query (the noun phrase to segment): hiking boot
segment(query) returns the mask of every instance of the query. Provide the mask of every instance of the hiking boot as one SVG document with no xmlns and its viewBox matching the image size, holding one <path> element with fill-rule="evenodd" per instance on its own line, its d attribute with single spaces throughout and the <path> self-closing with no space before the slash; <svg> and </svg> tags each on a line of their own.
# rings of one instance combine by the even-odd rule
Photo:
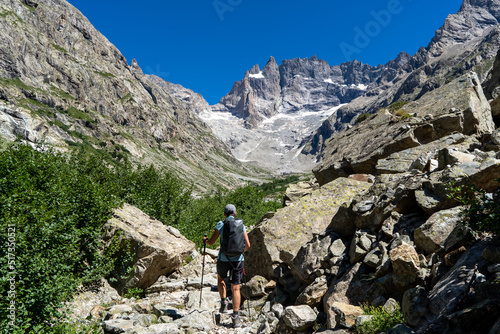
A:
<svg viewBox="0 0 500 334">
<path fill-rule="evenodd" d="M 239 315 L 232 315 L 231 317 L 233 324 L 233 328 L 240 328 L 242 325 L 241 319 L 240 319 Z"/>
<path fill-rule="evenodd" d="M 222 302 L 219 310 L 219 313 L 228 313 L 230 312 L 228 308 L 228 304 L 230 303 L 227 302 Z"/>
</svg>

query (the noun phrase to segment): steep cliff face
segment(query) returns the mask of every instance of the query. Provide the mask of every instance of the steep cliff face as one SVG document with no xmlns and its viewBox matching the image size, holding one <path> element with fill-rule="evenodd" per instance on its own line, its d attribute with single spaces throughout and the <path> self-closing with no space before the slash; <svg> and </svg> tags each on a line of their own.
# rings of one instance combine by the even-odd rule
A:
<svg viewBox="0 0 500 334">
<path fill-rule="evenodd" d="M 29 142 L 45 142 L 59 147 L 82 146 L 117 156 L 127 155 L 141 162 L 167 166 L 174 171 L 182 171 L 183 177 L 192 182 L 198 182 L 200 174 L 211 175 L 199 184 L 202 189 L 219 182 L 238 183 L 237 179 L 227 178 L 226 171 L 246 173 L 243 167 L 232 156 L 227 146 L 214 136 L 210 128 L 202 121 L 182 102 L 170 95 L 167 90 L 146 77 L 135 60 L 129 65 L 119 50 L 100 34 L 80 12 L 65 1 L 59 0 L 0 0 L 0 95 L 2 135 L 12 140 L 20 135 Z"/>
<path fill-rule="evenodd" d="M 376 78 L 376 69 L 356 61 L 332 67 L 325 61 L 314 56 L 310 58 L 285 60 L 278 66 L 274 58 L 270 59 L 262 70 L 256 65 L 246 73 L 244 79 L 234 84 L 233 88 L 213 109 L 219 111 L 230 112 L 234 115 L 245 120 L 246 127 L 254 129 L 264 120 L 277 114 L 288 114 L 306 111 L 323 111 L 347 102 L 363 94 L 366 89 Z"/>
<path fill-rule="evenodd" d="M 491 67 L 500 44 L 500 29 L 498 25 L 500 18 L 500 1 L 496 0 L 480 1 L 473 1 L 465 0 L 458 13 L 448 16 L 443 26 L 437 30 L 434 37 L 426 48 L 420 48 L 414 56 L 400 55 L 395 61 L 391 61 L 384 66 L 392 76 L 380 76 L 380 83 L 377 87 L 367 90 L 366 94 L 352 101 L 347 105 L 342 107 L 333 115 L 325 123 L 308 141 L 314 143 L 324 140 L 339 131 L 353 124 L 361 113 L 373 113 L 398 101 L 413 101 L 427 93 L 440 87 L 471 70 L 475 71 L 479 75 L 479 80 L 484 81 Z M 318 146 L 318 150 L 309 153 L 320 154 L 324 148 Z"/>
</svg>

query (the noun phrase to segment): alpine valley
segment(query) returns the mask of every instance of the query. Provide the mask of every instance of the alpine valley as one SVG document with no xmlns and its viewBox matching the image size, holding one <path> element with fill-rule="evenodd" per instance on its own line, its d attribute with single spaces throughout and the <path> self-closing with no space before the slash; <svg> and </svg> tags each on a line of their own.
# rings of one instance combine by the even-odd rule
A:
<svg viewBox="0 0 500 334">
<path fill-rule="evenodd" d="M 251 246 L 244 255 L 245 279 L 240 316 L 244 326 L 232 329 L 231 315 L 221 314 L 216 265 L 218 252 L 212 249 L 196 250 L 202 239 L 195 228 L 201 217 L 217 217 L 215 200 L 198 207 L 200 213 L 181 233 L 178 228 L 193 213 L 177 200 L 168 208 L 161 202 L 172 194 L 161 187 L 162 199 L 140 188 L 149 201 L 176 214 L 171 227 L 140 210 L 141 202 L 117 202 L 96 181 L 80 182 L 81 170 L 65 166 L 72 198 L 59 191 L 62 183 L 43 176 L 43 165 L 3 155 L 0 183 L 2 293 L 0 313 L 16 318 L 20 333 L 51 332 L 119 333 L 300 334 L 305 333 L 500 334 L 500 0 L 464 0 L 459 12 L 449 15 L 430 43 L 413 55 L 402 53 L 384 65 L 372 66 L 353 61 L 334 66 L 315 56 L 285 60 L 279 65 L 272 56 L 264 66 L 254 65 L 216 105 L 211 105 L 198 93 L 143 72 L 136 60 L 128 61 L 78 10 L 64 0 L 0 0 L 0 153 L 29 151 L 32 156 L 53 157 L 47 147 L 66 152 L 79 148 L 106 163 L 88 180 L 97 180 L 122 161 L 165 168 L 194 186 L 195 191 L 184 196 L 190 200 L 215 193 L 213 189 L 233 189 L 250 181 L 261 182 L 279 174 L 306 173 L 309 181 L 289 185 L 276 210 L 245 221 Z M 52 314 L 32 323 L 31 315 L 8 308 L 12 304 L 26 311 L 18 300 L 29 303 L 31 308 Z M 372 328 L 388 319 L 397 320 L 382 330 Z M 254 207 L 272 202 L 264 195 Z M 30 173 L 16 173 L 15 169 L 27 165 Z M 51 175 L 62 174 L 61 168 L 50 166 Z M 368 314 L 365 310 L 380 310 L 383 316 Z M 15 140 L 33 146 L 19 145 L 5 145 Z M 11 331 L 2 318 L 2 330 Z M 95 193 L 99 200 L 85 200 Z M 52 295 L 62 300 L 52 304 Z M 56 316 L 65 316 L 63 325 Z"/>
</svg>

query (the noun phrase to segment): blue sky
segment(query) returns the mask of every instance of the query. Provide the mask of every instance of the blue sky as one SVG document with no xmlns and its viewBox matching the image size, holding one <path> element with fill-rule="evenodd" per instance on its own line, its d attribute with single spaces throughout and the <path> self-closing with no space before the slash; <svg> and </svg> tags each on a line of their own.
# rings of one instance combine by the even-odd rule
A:
<svg viewBox="0 0 500 334">
<path fill-rule="evenodd" d="M 214 104 L 230 90 L 234 82 L 242 79 L 246 70 L 257 64 L 263 67 L 270 56 L 274 56 L 279 64 L 285 59 L 310 57 L 314 55 L 329 62 L 331 66 L 355 59 L 374 66 L 385 63 L 402 51 L 413 54 L 422 46 L 427 46 L 437 29 L 442 26 L 448 14 L 457 13 L 463 0 L 399 0 L 367 1 L 311 0 L 307 1 L 289 0 L 180 0 L 173 1 L 133 0 L 68 0 L 78 9 L 123 53 L 129 64 L 135 58 L 145 73 L 158 75 L 168 81 L 180 84 L 202 94 L 210 104 Z"/>
</svg>

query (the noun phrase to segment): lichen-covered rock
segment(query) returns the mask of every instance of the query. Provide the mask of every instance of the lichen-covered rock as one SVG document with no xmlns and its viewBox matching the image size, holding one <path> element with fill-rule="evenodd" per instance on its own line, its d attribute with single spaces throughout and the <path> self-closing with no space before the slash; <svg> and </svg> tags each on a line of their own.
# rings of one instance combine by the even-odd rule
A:
<svg viewBox="0 0 500 334">
<path fill-rule="evenodd" d="M 405 286 L 414 282 L 415 282 L 419 274 L 420 266 L 419 256 L 414 247 L 404 242 L 402 242 L 399 246 L 391 250 L 389 254 L 392 264 L 394 275 L 394 283 L 401 286 Z"/>
<path fill-rule="evenodd" d="M 344 203 L 348 203 L 358 194 L 366 191 L 370 187 L 369 183 L 341 178 L 324 186 L 310 194 L 300 199 L 291 206 L 279 209 L 273 217 L 256 226 L 249 234 L 250 241 L 252 246 L 245 256 L 245 263 L 247 272 L 250 276 L 259 275 L 269 278 L 274 278 L 274 268 L 282 262 L 293 267 L 293 260 L 302 246 L 311 240 L 313 235 L 324 233 L 338 209 Z"/>
<path fill-rule="evenodd" d="M 284 199 L 283 200 L 285 205 L 287 206 L 305 196 L 311 193 L 319 188 L 318 184 L 311 182 L 298 182 L 300 183 L 290 185 L 287 189 L 284 195 Z"/>
<path fill-rule="evenodd" d="M 415 230 L 414 236 L 415 240 L 415 245 L 428 254 L 441 250 L 447 252 L 462 245 L 470 235 L 469 232 L 462 223 L 463 218 L 460 213 L 464 210 L 464 207 L 457 207 L 452 209 L 441 211 L 434 214 L 429 218 L 425 224 Z"/>
<path fill-rule="evenodd" d="M 479 79 L 475 73 L 469 73 L 441 87 L 422 96 L 419 100 L 411 102 L 402 108 L 408 113 L 417 115 L 406 121 L 398 121 L 393 115 L 380 113 L 374 117 L 338 134 L 326 141 L 322 162 L 313 171 L 320 185 L 327 183 L 339 177 L 344 177 L 350 174 L 360 173 L 375 174 L 378 160 L 388 158 L 391 154 L 432 142 L 456 132 L 462 133 L 466 135 L 492 133 L 495 128 L 491 114 L 491 109 L 482 89 Z M 404 167 L 399 166 L 391 167 L 391 170 L 401 170 L 406 169 L 410 159 L 405 159 Z M 427 114 L 433 116 L 426 119 Z"/>
<path fill-rule="evenodd" d="M 170 274 L 182 265 L 187 257 L 195 251 L 195 244 L 179 234 L 177 230 L 149 217 L 137 208 L 125 203 L 122 208 L 115 209 L 113 216 L 103 227 L 105 239 L 108 245 L 112 242 L 118 243 L 123 252 L 132 251 L 134 255 L 134 263 L 130 264 L 134 267 L 133 273 L 127 278 L 118 280 L 116 287 L 120 292 L 128 288 L 137 287 L 146 289 L 155 283 L 160 276 Z"/>
</svg>

